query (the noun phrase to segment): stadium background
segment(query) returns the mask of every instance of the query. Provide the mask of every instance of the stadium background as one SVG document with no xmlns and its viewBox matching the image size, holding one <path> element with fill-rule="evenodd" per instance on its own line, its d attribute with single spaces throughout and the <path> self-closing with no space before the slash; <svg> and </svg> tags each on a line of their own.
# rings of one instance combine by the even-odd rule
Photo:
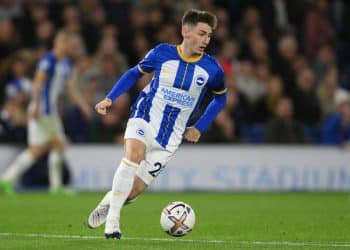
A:
<svg viewBox="0 0 350 250">
<path fill-rule="evenodd" d="M 26 111 L 33 74 L 38 60 L 51 46 L 52 38 L 58 29 L 64 28 L 79 34 L 72 49 L 79 89 L 92 106 L 113 86 L 115 81 L 125 70 L 134 65 L 158 42 L 180 43 L 180 20 L 184 10 L 193 7 L 214 12 L 219 17 L 219 25 L 207 51 L 218 59 L 224 69 L 228 92 L 228 104 L 198 145 L 185 144 L 152 186 L 153 190 L 170 192 L 146 192 L 135 203 L 123 209 L 123 240 L 119 242 L 103 240 L 103 228 L 88 230 L 85 224 L 87 216 L 102 196 L 102 192 L 80 192 L 74 197 L 52 196 L 46 193 L 47 179 L 47 165 L 45 157 L 23 176 L 19 183 L 20 191 L 40 190 L 45 192 L 21 192 L 13 197 L 0 196 L 0 249 L 157 249 L 346 249 L 350 247 L 349 207 L 350 171 L 349 165 L 350 117 L 349 111 L 350 67 L 350 36 L 348 31 L 350 2 L 345 0 L 191 0 L 83 0 L 79 1 L 59 0 L 0 0 L 0 174 L 26 145 Z M 129 109 L 138 92 L 148 81 L 144 78 L 128 93 L 117 100 L 108 116 L 102 117 L 96 115 L 90 120 L 86 120 L 68 99 L 61 102 L 60 111 L 71 144 L 66 155 L 65 180 L 76 190 L 105 191 L 110 186 L 115 168 L 122 154 L 122 136 Z M 196 212 L 197 219 L 196 226 L 189 236 L 174 239 L 161 232 L 159 225 L 159 214 L 166 203 L 180 199 L 190 204 Z M 342 192 L 298 192 L 294 191 L 346 191 Z"/>
<path fill-rule="evenodd" d="M 0 3 L 0 96 L 1 103 L 0 128 L 0 141 L 2 145 L 2 155 L 9 157 L 5 150 L 23 148 L 26 144 L 27 108 L 34 69 L 40 57 L 51 48 L 52 40 L 57 30 L 63 28 L 78 34 L 70 48 L 75 67 L 73 72 L 78 78 L 77 86 L 92 107 L 106 94 L 125 70 L 134 65 L 154 46 L 160 42 L 181 43 L 180 23 L 183 12 L 190 7 L 211 11 L 217 15 L 219 23 L 207 52 L 216 57 L 224 69 L 228 92 L 228 104 L 201 139 L 200 143 L 214 146 L 220 144 L 234 145 L 232 152 L 238 146 L 258 145 L 264 147 L 268 144 L 294 145 L 298 148 L 312 147 L 317 151 L 321 145 L 336 151 L 341 150 L 346 157 L 350 140 L 350 61 L 350 39 L 348 30 L 350 5 L 348 1 L 307 0 L 285 1 L 234 0 L 230 1 L 161 1 L 153 0 L 131 1 L 121 0 L 99 1 L 95 0 L 75 1 L 29 1 L 5 0 Z M 119 98 L 113 105 L 108 116 L 101 117 L 96 114 L 92 119 L 87 120 L 71 102 L 63 97 L 60 109 L 66 132 L 71 144 L 87 145 L 108 144 L 120 151 L 130 105 L 150 78 L 143 77 L 133 89 Z M 23 187 L 46 185 L 45 158 L 21 178 Z M 339 172 L 345 178 L 344 187 L 349 186 L 346 169 Z M 84 156 L 83 150 L 76 157 Z M 285 162 L 294 160 L 292 155 Z M 66 169 L 71 165 L 67 159 Z M 70 175 L 66 170 L 66 181 Z"/>
</svg>

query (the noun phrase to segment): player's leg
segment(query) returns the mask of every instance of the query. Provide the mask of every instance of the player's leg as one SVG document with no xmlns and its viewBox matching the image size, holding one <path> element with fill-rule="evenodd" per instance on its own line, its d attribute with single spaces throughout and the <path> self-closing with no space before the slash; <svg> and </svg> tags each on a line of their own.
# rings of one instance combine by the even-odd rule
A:
<svg viewBox="0 0 350 250">
<path fill-rule="evenodd" d="M 49 175 L 49 186 L 51 194 L 67 195 L 69 196 L 75 194 L 70 190 L 63 187 L 63 169 L 64 155 L 66 144 L 66 139 L 62 123 L 58 116 L 53 116 L 48 119 L 48 124 L 50 124 L 50 134 L 51 150 L 49 153 L 48 163 Z"/>
<path fill-rule="evenodd" d="M 153 140 L 152 147 L 151 145 L 150 150 L 145 153 L 145 160 L 142 160 L 137 168 L 134 173 L 135 175 L 131 191 L 128 192 L 127 199 L 123 198 L 123 203 L 119 203 L 119 215 L 120 217 L 120 212 L 121 206 L 125 204 L 125 201 L 129 200 L 133 200 L 145 190 L 151 183 L 161 172 L 174 153 L 166 150 Z M 110 200 L 110 207 L 108 211 L 106 223 L 106 229 L 108 228 L 109 218 L 110 214 L 113 214 L 112 209 L 113 200 L 120 196 L 120 194 L 115 195 L 114 191 L 113 189 L 109 197 L 107 194 L 105 197 L 105 205 L 108 201 L 108 197 Z M 118 230 L 116 230 L 110 234 L 106 233 L 106 237 L 117 238 L 121 237 L 119 226 L 119 217 L 118 218 Z M 103 223 L 104 216 L 103 213 L 99 213 L 97 223 Z M 108 206 L 104 206 L 104 211 L 108 210 Z"/>
<path fill-rule="evenodd" d="M 47 146 L 30 146 L 29 148 L 22 152 L 6 170 L 2 176 L 0 180 L 0 189 L 2 189 L 4 193 L 10 195 L 14 193 L 13 184 L 25 171 L 33 165 L 33 163 L 45 153 L 47 149 Z"/>
<path fill-rule="evenodd" d="M 107 217 L 106 221 L 105 232 L 106 238 L 120 238 L 121 235 L 120 230 L 119 222 L 120 216 L 120 211 L 131 191 L 133 186 L 135 174 L 138 167 L 140 163 L 145 157 L 146 150 L 146 146 L 144 142 L 140 140 L 131 138 L 125 140 L 125 156 L 122 160 L 114 176 L 112 187 L 112 194 L 110 198 L 110 206 Z"/>
<path fill-rule="evenodd" d="M 92 229 L 96 228 L 100 226 L 106 222 L 106 220 L 109 208 L 110 201 L 112 194 L 112 190 L 111 190 L 107 192 L 103 198 L 96 207 L 89 215 L 87 222 L 87 226 Z"/>
<path fill-rule="evenodd" d="M 147 189 L 148 185 L 141 179 L 136 174 L 133 185 L 133 187 L 125 203 L 125 205 L 129 204 L 136 200 L 137 197 Z"/>
<path fill-rule="evenodd" d="M 112 192 L 110 189 L 105 195 L 94 210 L 89 215 L 87 223 L 88 227 L 92 229 L 100 226 L 106 222 L 106 220 L 110 204 L 111 196 L 112 196 Z M 135 176 L 135 177 L 132 189 L 129 195 L 124 203 L 124 206 L 134 202 L 139 194 L 141 194 L 147 187 L 147 185 L 137 176 Z"/>
<path fill-rule="evenodd" d="M 145 160 L 141 161 L 135 175 L 134 181 L 132 189 L 127 198 L 124 205 L 129 201 L 133 201 L 143 192 L 144 192 L 151 183 L 160 173 L 164 168 L 167 163 L 171 158 L 175 152 L 170 152 L 161 148 L 156 142 L 151 149 L 146 153 Z M 94 228 L 98 227 L 103 224 L 106 220 L 106 214 L 109 209 L 109 203 L 111 199 L 112 195 L 112 191 L 109 191 L 104 197 L 97 207 L 90 213 L 88 221 L 88 225 L 90 228 Z"/>
<path fill-rule="evenodd" d="M 51 193 L 55 193 L 59 191 L 62 187 L 63 183 L 63 166 L 62 168 L 63 162 L 63 154 L 65 146 L 64 142 L 58 138 L 54 138 L 52 141 L 51 145 L 51 149 L 49 153 L 48 160 L 48 169 L 49 185 L 50 191 Z"/>
<path fill-rule="evenodd" d="M 28 124 L 28 138 L 29 148 L 21 153 L 14 161 L 6 170 L 4 174 L 2 175 L 0 183 L 0 187 L 5 193 L 9 194 L 13 193 L 12 185 L 19 177 L 22 174 L 29 168 L 33 165 L 32 164 L 46 152 L 48 148 L 47 144 L 48 142 L 48 134 L 47 130 L 45 126 L 45 121 L 40 118 L 35 120 L 30 120 Z"/>
</svg>

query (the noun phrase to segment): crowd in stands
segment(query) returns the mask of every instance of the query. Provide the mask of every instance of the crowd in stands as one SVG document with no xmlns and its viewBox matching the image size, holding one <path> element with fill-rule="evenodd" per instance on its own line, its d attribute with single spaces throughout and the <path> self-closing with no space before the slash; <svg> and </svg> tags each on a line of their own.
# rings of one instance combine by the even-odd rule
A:
<svg viewBox="0 0 350 250">
<path fill-rule="evenodd" d="M 342 0 L 198 0 L 75 0 L 0 0 L 0 143 L 26 144 L 27 106 L 31 96 L 32 81 L 37 61 L 50 49 L 55 32 L 60 29 L 65 29 L 75 34 L 70 53 L 74 66 L 73 74 L 78 88 L 92 107 L 101 100 L 125 71 L 139 62 L 154 45 L 164 42 L 178 45 L 181 41 L 180 25 L 183 12 L 191 7 L 214 12 L 220 20 L 207 52 L 216 58 L 223 68 L 228 91 L 228 104 L 201 139 L 202 143 L 257 143 L 350 145 L 350 33 L 347 26 L 350 22 L 350 1 Z M 108 116 L 98 116 L 88 119 L 68 100 L 62 97 L 60 111 L 68 138 L 75 143 L 121 143 L 131 105 L 152 76 L 144 77 L 127 93 L 118 98 L 111 108 Z M 209 95 L 204 101 L 211 100 Z"/>
</svg>

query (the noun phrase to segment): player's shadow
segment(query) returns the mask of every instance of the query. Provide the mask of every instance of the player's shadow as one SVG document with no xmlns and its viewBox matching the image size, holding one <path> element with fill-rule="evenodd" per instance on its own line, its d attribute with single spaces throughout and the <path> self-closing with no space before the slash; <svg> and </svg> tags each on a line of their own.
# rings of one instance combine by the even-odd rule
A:
<svg viewBox="0 0 350 250">
<path fill-rule="evenodd" d="M 48 188 L 49 181 L 48 180 L 48 154 L 45 154 L 44 156 L 39 159 L 36 163 L 23 174 L 20 180 L 20 186 L 25 189 L 37 189 Z M 70 176 L 69 167 L 66 161 L 64 161 L 63 168 L 63 182 L 66 186 L 70 181 Z"/>
</svg>

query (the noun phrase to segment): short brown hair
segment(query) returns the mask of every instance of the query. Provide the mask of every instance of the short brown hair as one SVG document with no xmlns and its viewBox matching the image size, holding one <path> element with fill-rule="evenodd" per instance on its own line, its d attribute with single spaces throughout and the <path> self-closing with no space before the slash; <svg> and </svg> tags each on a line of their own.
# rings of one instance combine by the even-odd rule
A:
<svg viewBox="0 0 350 250">
<path fill-rule="evenodd" d="M 195 9 L 191 9 L 187 11 L 186 11 L 182 19 L 182 25 L 189 24 L 196 25 L 197 23 L 202 22 L 208 24 L 213 30 L 216 28 L 217 24 L 217 19 L 215 15 L 211 13 L 206 11 L 202 11 Z"/>
</svg>

